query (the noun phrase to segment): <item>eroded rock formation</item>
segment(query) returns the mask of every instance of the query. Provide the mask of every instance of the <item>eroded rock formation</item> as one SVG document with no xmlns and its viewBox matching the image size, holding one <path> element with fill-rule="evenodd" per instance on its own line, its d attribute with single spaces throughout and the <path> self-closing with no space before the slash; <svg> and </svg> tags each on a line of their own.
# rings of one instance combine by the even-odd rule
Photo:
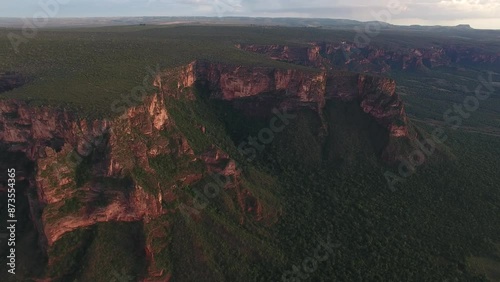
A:
<svg viewBox="0 0 500 282">
<path fill-rule="evenodd" d="M 374 45 L 358 46 L 352 42 L 316 42 L 304 47 L 277 45 L 258 45 L 250 44 L 246 45 L 240 44 L 235 46 L 243 50 L 264 54 L 275 60 L 282 60 L 304 65 L 330 69 L 338 69 L 351 70 L 359 72 L 384 73 L 393 70 L 418 70 L 443 66 L 479 64 L 500 67 L 500 53 L 493 53 L 484 51 L 479 48 L 475 48 L 456 45 L 450 45 L 422 48 L 403 48 L 399 47 L 395 49 L 379 47 Z"/>
<path fill-rule="evenodd" d="M 205 174 L 219 174 L 232 180 L 222 188 L 232 191 L 242 213 L 251 215 L 255 220 L 272 221 L 274 216 L 253 192 L 241 183 L 241 173 L 231 155 L 214 145 L 201 152 L 195 152 L 190 140 L 179 130 L 167 104 L 168 98 L 198 99 L 191 89 L 200 88 L 206 90 L 211 99 L 239 102 L 234 104 L 249 115 L 264 116 L 271 112 L 262 105 L 297 111 L 303 107 L 320 112 L 328 101 L 353 102 L 359 104 L 359 108 L 386 129 L 391 138 L 409 138 L 408 125 L 403 103 L 395 91 L 395 82 L 391 79 L 360 74 L 319 70 L 280 69 L 238 66 L 200 61 L 196 61 L 188 65 L 158 74 L 155 83 L 160 91 L 146 98 L 141 105 L 129 108 L 119 117 L 107 119 L 81 119 L 62 108 L 50 107 L 35 107 L 19 100 L 0 100 L 0 144 L 10 152 L 21 152 L 34 163 L 35 171 L 31 172 L 31 193 L 27 193 L 30 201 L 32 218 L 39 233 L 43 247 L 52 245 L 67 232 L 101 222 L 116 221 L 142 221 L 146 223 L 161 216 L 179 211 L 169 205 L 176 201 L 176 193 L 181 187 L 201 182 Z M 152 164 L 152 159 L 168 155 L 168 160 L 182 160 L 186 166 L 202 162 L 204 171 L 190 171 L 173 176 L 172 181 L 161 181 L 162 177 Z M 315 47 L 305 53 L 308 62 L 322 62 L 319 53 L 321 48 Z M 146 248 L 153 262 L 155 253 L 149 244 Z M 195 129 L 205 134 L 204 124 L 198 124 Z M 163 275 L 164 271 L 152 267 L 150 271 Z M 172 89 L 172 76 L 176 81 L 176 88 Z M 242 215 L 240 224 L 246 220 Z M 296 59 L 291 53 L 288 58 Z M 154 239 L 146 238 L 148 242 Z"/>
<path fill-rule="evenodd" d="M 394 79 L 344 72 L 311 71 L 297 70 L 285 70 L 270 68 L 253 68 L 195 61 L 182 69 L 178 84 L 178 88 L 200 86 L 208 88 L 211 98 L 229 101 L 244 100 L 245 98 L 260 97 L 270 104 L 279 108 L 296 109 L 300 107 L 308 107 L 319 112 L 324 106 L 327 100 L 348 101 L 357 101 L 364 112 L 372 116 L 378 123 L 387 128 L 393 137 L 408 137 L 407 120 L 403 102 L 395 92 L 396 86 Z M 261 104 L 256 108 L 252 108 L 251 105 L 245 104 L 244 111 L 250 110 L 249 115 L 263 115 L 272 111 Z"/>
</svg>

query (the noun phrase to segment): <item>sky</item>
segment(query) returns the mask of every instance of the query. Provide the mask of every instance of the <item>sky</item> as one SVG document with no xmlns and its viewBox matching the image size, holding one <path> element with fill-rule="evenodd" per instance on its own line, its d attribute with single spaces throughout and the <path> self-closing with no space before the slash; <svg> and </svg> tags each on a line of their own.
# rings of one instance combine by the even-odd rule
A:
<svg viewBox="0 0 500 282">
<path fill-rule="evenodd" d="M 494 29 L 500 29 L 500 0 L 14 0 L 0 0 L 0 17 L 24 17 L 28 18 L 37 17 L 46 13 L 50 13 L 50 17 L 95 17 L 150 16 L 208 16 L 213 17 L 236 16 L 265 17 L 293 17 L 351 19 L 364 21 L 381 20 L 394 24 L 407 25 L 413 24 L 430 25 L 447 25 L 470 24 L 473 28 Z"/>
</svg>

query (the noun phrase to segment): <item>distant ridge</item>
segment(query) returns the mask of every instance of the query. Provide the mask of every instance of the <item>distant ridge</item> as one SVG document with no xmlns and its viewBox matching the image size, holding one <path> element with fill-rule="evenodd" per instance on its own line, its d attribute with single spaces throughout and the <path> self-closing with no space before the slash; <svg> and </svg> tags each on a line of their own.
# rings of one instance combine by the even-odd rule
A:
<svg viewBox="0 0 500 282">
<path fill-rule="evenodd" d="M 154 25 L 177 24 L 211 24 L 234 25 L 253 25 L 276 26 L 299 27 L 334 28 L 352 27 L 370 24 L 377 24 L 383 29 L 419 29 L 423 30 L 444 29 L 474 30 L 469 24 L 462 24 L 455 26 L 434 26 L 412 25 L 405 26 L 397 25 L 376 21 L 366 21 L 366 22 L 348 19 L 312 18 L 292 18 L 284 17 L 280 18 L 260 17 L 199 17 L 91 17 L 69 18 L 51 18 L 46 26 L 52 28 L 56 27 L 59 28 L 109 26 L 134 25 Z M 0 27 L 17 28 L 23 27 L 24 21 L 20 18 L 4 18 L 0 17 Z"/>
</svg>

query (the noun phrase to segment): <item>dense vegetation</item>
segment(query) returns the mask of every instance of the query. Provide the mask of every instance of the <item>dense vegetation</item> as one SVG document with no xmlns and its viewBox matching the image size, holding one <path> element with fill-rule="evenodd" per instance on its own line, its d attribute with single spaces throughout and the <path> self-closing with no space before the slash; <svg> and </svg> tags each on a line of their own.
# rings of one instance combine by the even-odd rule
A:
<svg viewBox="0 0 500 282">
<path fill-rule="evenodd" d="M 44 104 L 61 105 L 72 108 L 82 115 L 106 116 L 119 114 L 111 110 L 111 103 L 130 94 L 134 87 L 142 86 L 144 80 L 152 81 L 152 72 L 186 64 L 196 59 L 206 59 L 237 64 L 265 66 L 272 66 L 280 68 L 299 68 L 300 66 L 269 60 L 263 56 L 242 51 L 233 46 L 238 43 L 304 45 L 313 41 L 353 41 L 357 34 L 352 30 L 330 30 L 314 28 L 296 28 L 253 26 L 199 26 L 140 26 L 39 30 L 36 37 L 18 46 L 19 53 L 15 52 L 7 36 L 11 31 L 20 34 L 21 30 L 0 29 L 0 73 L 9 71 L 23 75 L 28 83 L 24 86 L 2 94 L 0 98 L 18 98 L 27 100 L 36 105 Z M 388 47 L 403 48 L 427 47 L 450 44 L 460 44 L 464 46 L 473 46 L 483 49 L 488 53 L 496 52 L 500 43 L 493 36 L 482 39 L 452 36 L 444 37 L 440 34 L 417 31 L 399 31 L 395 30 L 370 38 L 372 44 Z"/>
<path fill-rule="evenodd" d="M 181 213 L 158 219 L 143 228 L 147 230 L 172 230 L 157 239 L 158 263 L 171 269 L 174 281 L 279 281 L 282 274 L 293 270 L 294 265 L 302 269 L 302 263 L 306 258 L 314 256 L 314 251 L 320 243 L 328 239 L 337 246 L 327 260 L 318 264 L 309 276 L 312 281 L 447 281 L 487 281 L 486 275 L 494 282 L 499 261 L 498 248 L 500 234 L 498 176 L 500 140 L 495 136 L 448 129 L 449 139 L 445 147 L 455 155 L 454 159 L 434 158 L 397 186 L 395 193 L 389 190 L 383 174 L 386 169 L 379 161 L 376 143 L 372 143 L 366 127 L 370 127 L 368 118 L 347 103 L 328 104 L 324 112 L 334 138 L 323 146 L 324 139 L 318 138 L 318 117 L 311 111 L 298 112 L 297 122 L 290 124 L 254 162 L 245 162 L 246 177 L 265 192 L 273 194 L 272 198 L 262 200 L 282 206 L 283 211 L 277 223 L 267 227 L 260 224 L 238 225 L 239 211 L 227 207 L 233 195 L 224 192 L 209 203 L 198 221 L 186 220 Z M 193 122 L 205 124 L 210 137 L 220 141 L 230 139 L 236 144 L 249 135 L 256 135 L 266 120 L 247 119 L 238 112 L 228 110 L 226 104 L 200 99 L 196 101 L 177 102 L 177 106 L 190 107 Z M 87 275 L 103 272 L 103 277 L 108 277 L 110 272 L 104 269 L 119 269 L 135 252 L 129 252 L 121 261 L 107 262 Z M 166 174 L 160 177 L 168 178 L 177 169 L 170 165 L 171 161 L 160 158 L 153 161 L 155 168 L 163 167 Z M 415 126 L 430 132 L 433 126 L 414 120 Z M 180 130 L 188 130 L 194 125 L 189 123 L 182 125 L 182 117 L 177 115 Z M 143 270 L 130 267 L 132 277 L 140 277 Z M 233 144 L 215 143 L 230 152 L 235 149 Z M 181 197 L 179 203 L 189 203 L 189 197 Z M 199 184 L 188 189 L 202 188 L 204 180 Z M 108 244 L 118 244 L 108 239 Z"/>
<path fill-rule="evenodd" d="M 210 95 L 203 89 L 196 89 L 196 101 L 168 99 L 169 111 L 176 123 L 176 129 L 188 139 L 196 154 L 213 145 L 229 153 L 243 168 L 243 186 L 252 191 L 265 207 L 278 215 L 276 222 L 259 222 L 239 209 L 233 191 L 223 191 L 208 204 L 197 220 L 188 220 L 182 213 L 172 213 L 145 223 L 103 223 L 67 234 L 47 251 L 51 261 L 20 269 L 26 280 L 43 274 L 59 281 L 112 281 L 124 276 L 134 281 L 145 276 L 152 264 L 170 271 L 173 281 L 281 281 L 281 275 L 301 266 L 327 238 L 336 246 L 325 261 L 318 263 L 307 279 L 311 281 L 477 281 L 498 280 L 500 265 L 500 174 L 500 140 L 498 136 L 500 96 L 498 90 L 457 130 L 446 128 L 448 139 L 440 149 L 447 154 L 437 154 L 393 191 L 389 190 L 384 174 L 389 169 L 380 160 L 380 149 L 385 141 L 380 129 L 355 105 L 347 103 L 328 103 L 321 117 L 309 110 L 296 112 L 297 118 L 250 162 L 240 155 L 236 147 L 248 136 L 255 136 L 270 121 L 266 118 L 248 118 L 229 104 L 206 99 Z M 232 46 L 237 42 L 302 44 L 310 40 L 339 40 L 353 38 L 353 32 L 302 28 L 180 26 L 176 27 L 115 27 L 92 29 L 43 31 L 39 36 L 21 47 L 21 54 L 15 55 L 4 38 L 2 43 L 0 69 L 22 73 L 33 80 L 25 86 L 0 95 L 25 99 L 35 104 L 66 105 L 80 110 L 83 115 L 108 115 L 111 102 L 140 84 L 148 72 L 144 69 L 159 64 L 161 68 L 182 65 L 194 59 L 203 58 L 240 64 L 298 67 L 240 51 Z M 437 125 L 443 125 L 442 114 L 455 103 L 462 103 L 467 93 L 455 89 L 463 84 L 473 90 L 482 69 L 467 68 L 463 71 L 439 69 L 426 73 L 390 73 L 398 82 L 415 130 L 429 133 Z M 208 175 L 200 163 L 161 154 L 149 163 L 158 173 L 155 177 L 169 187 L 184 171 L 203 173 L 201 182 L 180 189 L 172 208 L 191 203 L 192 195 L 208 181 Z M 438 35 L 416 36 L 390 32 L 373 40 L 378 44 L 419 46 L 442 40 Z M 138 166 L 129 177 L 152 193 L 151 176 Z M 90 182 L 88 167 L 84 161 L 76 170 L 78 186 Z M 79 209 L 81 202 L 70 200 L 57 211 L 66 214 Z M 155 258 L 155 263 L 146 260 L 145 245 Z M 108 183 L 116 189 L 131 186 L 121 183 Z M 328 123 L 326 136 L 321 127 L 321 118 Z M 200 124 L 206 128 L 206 135 L 199 130 Z"/>
</svg>

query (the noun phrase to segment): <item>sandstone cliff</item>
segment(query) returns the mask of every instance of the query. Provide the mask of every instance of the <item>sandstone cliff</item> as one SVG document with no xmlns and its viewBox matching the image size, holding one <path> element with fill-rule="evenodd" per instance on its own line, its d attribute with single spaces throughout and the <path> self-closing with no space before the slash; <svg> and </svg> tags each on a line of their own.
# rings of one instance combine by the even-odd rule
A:
<svg viewBox="0 0 500 282">
<path fill-rule="evenodd" d="M 358 46 L 352 42 L 316 42 L 304 47 L 277 45 L 246 45 L 240 44 L 235 46 L 243 50 L 264 54 L 273 59 L 287 61 L 299 64 L 330 69 L 342 69 L 360 72 L 385 73 L 394 70 L 417 70 L 445 66 L 481 64 L 500 68 L 500 53 L 493 53 L 484 51 L 479 48 L 475 48 L 456 45 L 447 45 L 424 48 L 399 48 L 378 47 L 372 44 L 364 46 Z"/>
<path fill-rule="evenodd" d="M 36 169 L 28 173 L 31 185 L 27 194 L 31 207 L 31 217 L 40 235 L 40 244 L 45 248 L 52 245 L 68 232 L 100 222 L 119 221 L 141 221 L 147 224 L 162 216 L 179 212 L 174 204 L 185 186 L 201 184 L 203 178 L 210 174 L 218 174 L 230 179 L 223 188 L 229 191 L 240 211 L 239 220 L 241 224 L 250 219 L 267 223 L 275 221 L 278 207 L 269 207 L 246 184 L 233 156 L 214 145 L 194 150 L 192 142 L 179 128 L 168 104 L 169 99 L 197 100 L 193 89 L 200 88 L 208 91 L 209 98 L 234 102 L 234 106 L 249 115 L 267 116 L 271 107 L 290 110 L 311 109 L 320 114 L 327 101 L 354 102 L 365 113 L 386 129 L 390 138 L 410 138 L 403 102 L 395 92 L 395 82 L 391 79 L 351 73 L 310 70 L 265 68 L 238 66 L 202 61 L 196 61 L 188 65 L 158 74 L 155 80 L 158 92 L 145 98 L 142 105 L 129 108 L 121 117 L 98 120 L 81 119 L 65 109 L 54 107 L 34 107 L 23 101 L 13 100 L 0 100 L 0 145 L 9 153 L 22 152 Z M 155 163 L 184 169 L 165 176 Z M 146 248 L 152 262 L 159 251 L 147 243 Z M 166 275 L 165 271 L 150 265 L 150 276 Z M 320 60 L 318 50 L 305 53 L 310 61 Z M 207 135 L 203 124 L 197 124 L 194 131 Z M 146 235 L 146 242 L 154 241 L 156 234 Z M 386 152 L 394 153 L 392 148 Z"/>
<path fill-rule="evenodd" d="M 388 78 L 378 77 L 360 74 L 341 72 L 291 70 L 283 70 L 271 68 L 253 68 L 196 61 L 182 69 L 178 84 L 179 88 L 198 86 L 207 87 L 211 98 L 229 101 L 236 101 L 254 97 L 261 97 L 278 108 L 297 109 L 301 107 L 307 107 L 320 112 L 327 100 L 346 101 L 356 101 L 364 112 L 370 115 L 380 124 L 388 129 L 392 137 L 408 137 L 407 120 L 402 100 L 395 92 L 396 86 L 395 81 Z M 249 115 L 264 115 L 271 112 L 265 105 L 261 104 L 257 107 L 253 108 L 248 102 L 240 110 L 247 111 Z"/>
</svg>

